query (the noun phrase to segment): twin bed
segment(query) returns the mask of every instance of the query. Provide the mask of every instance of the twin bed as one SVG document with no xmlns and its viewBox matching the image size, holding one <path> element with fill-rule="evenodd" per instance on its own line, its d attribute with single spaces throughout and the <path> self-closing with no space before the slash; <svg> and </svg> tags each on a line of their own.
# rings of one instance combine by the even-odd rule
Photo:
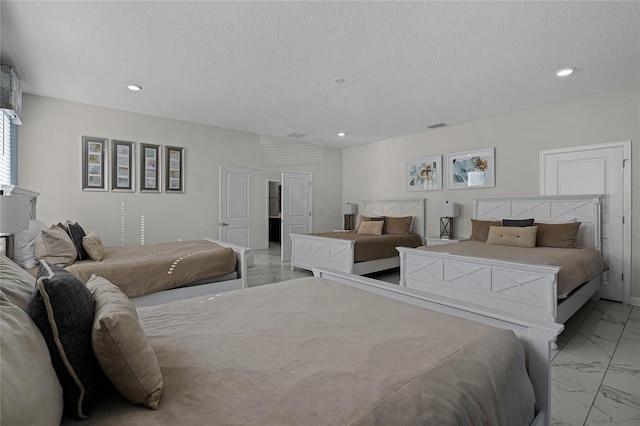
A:
<svg viewBox="0 0 640 426">
<path fill-rule="evenodd" d="M 601 195 L 568 195 L 564 196 L 523 196 L 478 198 L 473 200 L 474 219 L 489 221 L 507 218 L 516 220 L 533 218 L 537 222 L 553 224 L 580 222 L 577 238 L 577 248 L 564 248 L 554 249 L 546 247 L 525 248 L 517 247 L 501 247 L 506 254 L 497 253 L 498 246 L 491 246 L 478 241 L 466 241 L 424 249 L 397 248 L 400 254 L 400 286 L 418 290 L 434 296 L 478 304 L 502 311 L 508 315 L 523 316 L 562 324 L 590 299 L 598 297 L 601 281 L 601 273 L 606 271 L 606 262 L 600 255 L 601 245 Z M 562 258 L 568 259 L 569 263 L 561 263 Z M 579 263 L 575 263 L 579 257 L 585 257 Z"/>
<path fill-rule="evenodd" d="M 425 199 L 416 200 L 364 200 L 362 215 L 369 217 L 413 217 L 412 232 L 405 235 L 394 234 L 372 235 L 361 235 L 354 231 L 313 234 L 290 234 L 291 242 L 291 269 L 299 268 L 311 270 L 316 267 L 325 268 L 357 275 L 362 275 L 393 268 L 400 266 L 400 260 L 396 247 L 401 246 L 416 247 L 424 243 L 425 221 Z"/>
<path fill-rule="evenodd" d="M 550 424 L 550 385 L 549 342 L 561 331 L 562 325 L 507 317 L 498 312 L 468 304 L 430 298 L 412 290 L 367 278 L 315 269 L 313 277 L 137 309 L 137 316 L 162 373 L 162 390 L 156 411 L 130 404 L 115 390 L 99 392 L 90 415 L 81 424 L 322 424 Z M 19 399 L 20 404 L 6 404 L 5 395 L 19 395 L 21 388 L 3 386 L 2 419 L 12 420 L 16 410 L 42 416 L 44 408 L 37 395 L 46 394 L 49 423 L 58 423 L 62 407 L 55 404 L 57 389 L 47 389 L 43 371 L 35 377 L 34 361 L 1 369 L 4 384 L 41 383 L 37 388 L 28 388 L 29 397 Z M 35 285 L 24 277 L 18 279 L 9 262 L 2 259 L 2 309 L 3 363 L 19 352 L 27 337 L 38 341 L 37 329 L 28 328 L 29 317 L 6 294 L 16 294 L 7 290 L 24 278 L 27 287 Z M 14 327 L 7 315 L 19 317 L 24 328 Z M 66 414 L 62 424 L 76 424 L 76 420 Z M 39 355 L 30 350 L 29 357 Z"/>
</svg>

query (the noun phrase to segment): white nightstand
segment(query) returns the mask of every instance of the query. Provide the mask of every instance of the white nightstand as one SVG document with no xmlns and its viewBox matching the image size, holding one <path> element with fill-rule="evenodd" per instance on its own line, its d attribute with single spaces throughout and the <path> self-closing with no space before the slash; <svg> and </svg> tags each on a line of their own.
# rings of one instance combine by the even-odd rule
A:
<svg viewBox="0 0 640 426">
<path fill-rule="evenodd" d="M 426 244 L 427 246 L 431 246 L 445 244 L 456 243 L 462 240 L 461 238 L 451 238 L 447 239 L 438 237 L 426 237 Z"/>
</svg>

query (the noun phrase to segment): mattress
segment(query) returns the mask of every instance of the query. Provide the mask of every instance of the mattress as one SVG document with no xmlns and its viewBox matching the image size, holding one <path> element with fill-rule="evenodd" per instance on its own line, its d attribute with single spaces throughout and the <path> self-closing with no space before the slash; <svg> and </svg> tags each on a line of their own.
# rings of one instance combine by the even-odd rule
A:
<svg viewBox="0 0 640 426">
<path fill-rule="evenodd" d="M 76 423 L 108 425 L 139 424 L 168 425 L 184 424 L 291 425 L 362 425 L 375 424 L 398 425 L 457 425 L 466 424 L 525 425 L 532 419 L 534 403 L 533 389 L 526 372 L 523 347 L 512 332 L 435 312 L 320 278 L 311 277 L 139 309 L 140 322 L 156 354 L 163 374 L 164 388 L 157 412 L 131 405 L 118 396 L 106 396 L 96 404 L 90 418 Z M 77 421 L 65 419 L 70 425 Z"/>
<path fill-rule="evenodd" d="M 65 268 L 85 284 L 93 274 L 103 277 L 119 287 L 128 297 L 136 297 L 197 282 L 209 282 L 212 278 L 232 273 L 235 269 L 236 259 L 232 249 L 206 240 L 194 240 L 135 246 L 105 247 L 105 258 L 101 261 L 86 260 L 77 262 Z"/>
<path fill-rule="evenodd" d="M 432 246 L 420 246 L 420 250 L 449 253 L 455 255 L 482 258 L 537 265 L 556 266 L 561 267 L 557 279 L 557 286 L 558 298 L 566 298 L 570 292 L 608 269 L 606 262 L 597 250 L 585 247 L 571 248 L 538 247 L 530 248 L 487 244 L 482 241 L 465 240 L 455 243 Z"/>
<path fill-rule="evenodd" d="M 422 238 L 417 234 L 393 234 L 373 235 L 359 234 L 354 231 L 349 232 L 314 233 L 310 235 L 329 238 L 354 241 L 354 262 L 360 262 L 369 261 L 398 256 L 398 252 L 396 249 L 397 246 L 415 248 L 422 244 Z"/>
</svg>

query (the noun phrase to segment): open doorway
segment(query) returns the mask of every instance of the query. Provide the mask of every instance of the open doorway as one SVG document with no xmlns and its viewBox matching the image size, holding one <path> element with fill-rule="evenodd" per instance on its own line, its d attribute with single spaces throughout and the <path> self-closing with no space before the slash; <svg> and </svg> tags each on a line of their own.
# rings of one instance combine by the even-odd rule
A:
<svg viewBox="0 0 640 426">
<path fill-rule="evenodd" d="M 270 250 L 275 249 L 280 249 L 281 245 L 282 194 L 282 183 L 281 179 L 274 179 L 270 178 L 267 179 L 268 223 L 268 247 Z"/>
<path fill-rule="evenodd" d="M 289 261 L 291 252 L 290 233 L 309 233 L 312 229 L 312 172 L 293 172 L 280 170 L 251 168 L 235 168 L 220 166 L 219 230 L 220 240 L 237 244 L 256 249 L 268 249 L 270 244 L 269 231 L 269 222 L 276 222 L 277 218 L 269 219 L 269 181 L 280 182 L 280 257 L 283 262 Z"/>
</svg>

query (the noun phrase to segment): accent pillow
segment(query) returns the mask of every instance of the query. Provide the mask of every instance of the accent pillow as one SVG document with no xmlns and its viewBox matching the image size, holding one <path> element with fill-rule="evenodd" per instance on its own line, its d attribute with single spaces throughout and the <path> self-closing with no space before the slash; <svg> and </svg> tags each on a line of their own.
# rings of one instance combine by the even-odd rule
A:
<svg viewBox="0 0 640 426">
<path fill-rule="evenodd" d="M 34 291 L 35 287 L 36 279 L 25 270 L 12 261 L 4 255 L 0 255 L 0 287 L 6 299 L 26 312 L 28 308 L 28 303 L 30 298 Z"/>
<path fill-rule="evenodd" d="M 95 300 L 95 315 L 93 325 L 92 340 L 93 350 L 103 371 L 119 392 L 133 404 L 142 405 L 154 410 L 158 408 L 163 385 L 162 375 L 155 353 L 147 341 L 144 332 L 139 323 L 136 309 L 128 297 L 123 294 L 119 288 L 104 278 L 93 275 L 87 283 L 87 287 L 91 292 Z"/>
<path fill-rule="evenodd" d="M 529 227 L 534 226 L 535 219 L 531 218 L 532 219 L 503 219 L 502 222 L 502 226 L 507 227 Z"/>
<path fill-rule="evenodd" d="M 555 224 L 543 223 L 535 223 L 538 229 L 537 234 L 537 246 L 544 247 L 571 248 L 577 247 L 577 235 L 581 222 L 574 222 L 572 223 L 559 223 Z"/>
<path fill-rule="evenodd" d="M 27 313 L 9 301 L 4 300 L 0 302 L 0 365 L 0 404 L 2 408 L 1 419 L 3 425 L 34 425 L 61 424 L 63 409 L 63 391 L 55 372 L 44 338 Z"/>
<path fill-rule="evenodd" d="M 536 241 L 537 227 L 533 226 L 529 227 L 506 227 L 490 226 L 489 233 L 486 243 L 492 245 L 501 245 L 523 247 L 532 248 L 536 246 Z"/>
<path fill-rule="evenodd" d="M 481 241 L 486 242 L 488 237 L 489 231 L 490 226 L 501 226 L 503 222 L 499 221 L 487 221 L 471 219 L 472 232 L 468 240 Z"/>
<path fill-rule="evenodd" d="M 385 221 L 365 221 L 360 224 L 357 232 L 358 234 L 367 235 L 382 235 L 384 225 Z"/>
<path fill-rule="evenodd" d="M 35 240 L 40 232 L 49 228 L 43 221 L 29 220 L 29 228 L 14 235 L 14 261 L 23 268 L 29 269 L 38 265 L 38 261 L 35 254 Z"/>
<path fill-rule="evenodd" d="M 72 240 L 77 252 L 77 260 L 84 260 L 90 258 L 83 246 L 83 239 L 86 235 L 83 229 L 79 224 L 75 223 L 68 223 L 67 228 L 68 233 Z"/>
<path fill-rule="evenodd" d="M 98 234 L 94 231 L 90 230 L 88 234 L 82 239 L 82 244 L 88 255 L 90 259 L 96 261 L 100 261 L 104 259 L 104 247 L 102 242 Z"/>
<path fill-rule="evenodd" d="M 413 220 L 413 216 L 408 216 L 404 217 L 387 217 L 384 228 L 384 234 L 407 234 L 411 233 L 412 229 Z"/>
<path fill-rule="evenodd" d="M 36 257 L 49 263 L 61 266 L 67 266 L 72 264 L 77 258 L 77 252 L 72 240 L 64 229 L 56 225 L 54 225 L 40 232 L 36 238 L 34 244 Z"/>
<path fill-rule="evenodd" d="M 372 217 L 362 215 L 361 214 L 360 219 L 358 226 L 357 233 L 359 230 L 360 226 L 363 222 L 374 221 L 381 221 L 384 223 L 386 220 L 386 216 Z M 383 226 L 383 231 L 384 229 L 384 224 Z"/>
<path fill-rule="evenodd" d="M 71 414 L 80 419 L 87 418 L 92 400 L 99 392 L 99 387 L 104 378 L 93 352 L 91 344 L 91 335 L 94 316 L 94 300 L 89 290 L 77 278 L 67 271 L 54 265 L 48 265 L 44 260 L 38 273 L 36 288 L 29 302 L 28 313 L 40 330 L 48 347 L 52 362 L 63 389 L 65 409 Z"/>
</svg>

